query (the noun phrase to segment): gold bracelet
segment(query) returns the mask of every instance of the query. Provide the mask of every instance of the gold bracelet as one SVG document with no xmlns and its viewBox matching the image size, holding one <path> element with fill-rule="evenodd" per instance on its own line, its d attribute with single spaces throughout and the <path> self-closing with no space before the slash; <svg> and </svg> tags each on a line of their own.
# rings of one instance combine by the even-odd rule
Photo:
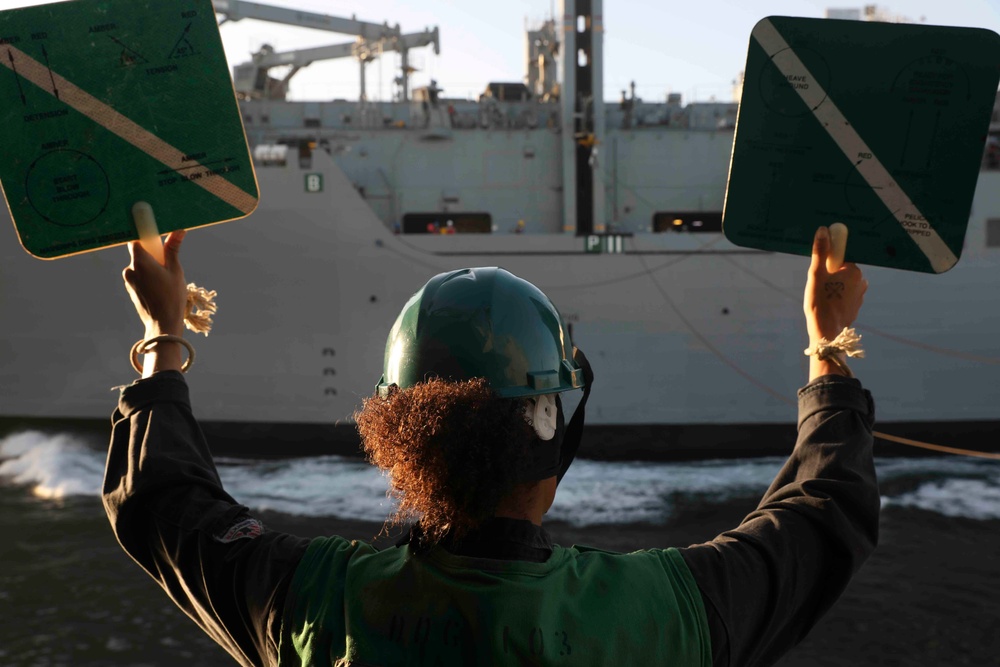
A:
<svg viewBox="0 0 1000 667">
<path fill-rule="evenodd" d="M 172 342 L 181 344 L 186 348 L 189 354 L 188 358 L 183 364 L 181 368 L 181 372 L 187 372 L 194 360 L 195 354 L 195 350 L 191 343 L 182 337 L 171 335 L 162 335 L 147 339 L 141 339 L 133 345 L 130 354 L 130 358 L 133 368 L 142 375 L 143 369 L 138 359 L 138 355 L 148 353 L 152 347 L 162 342 Z"/>
</svg>

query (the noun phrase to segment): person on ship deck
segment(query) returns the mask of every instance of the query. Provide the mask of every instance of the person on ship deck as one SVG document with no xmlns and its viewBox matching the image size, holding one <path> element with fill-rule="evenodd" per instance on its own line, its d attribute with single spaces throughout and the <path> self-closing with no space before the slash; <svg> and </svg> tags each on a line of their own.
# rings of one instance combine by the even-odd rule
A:
<svg viewBox="0 0 1000 667">
<path fill-rule="evenodd" d="M 435 276 L 406 304 L 389 335 L 383 377 L 356 417 L 365 450 L 373 463 L 386 471 L 400 510 L 396 519 L 417 519 L 400 544 L 380 551 L 361 541 L 338 537 L 302 538 L 270 531 L 224 490 L 194 415 L 181 367 L 182 346 L 168 340 L 155 344 L 145 356 L 142 378 L 123 388 L 115 414 L 103 490 L 108 517 L 120 544 L 187 614 L 242 665 L 565 664 L 769 665 L 798 643 L 836 600 L 877 543 L 879 498 L 872 455 L 873 400 L 838 356 L 810 357 L 809 382 L 799 393 L 798 443 L 755 510 L 736 527 L 703 544 L 622 554 L 553 544 L 541 522 L 579 446 L 586 400 L 595 377 L 585 357 L 573 347 L 555 306 L 536 287 L 500 269 L 480 267 Z M 123 279 L 149 337 L 182 334 L 187 292 L 179 255 L 183 231 L 167 237 L 165 267 L 133 242 Z M 867 284 L 854 264 L 828 272 L 829 233 L 817 230 L 803 299 L 810 343 L 835 338 L 858 314 Z M 560 393 L 583 388 L 581 406 L 568 422 L 563 416 Z"/>
</svg>

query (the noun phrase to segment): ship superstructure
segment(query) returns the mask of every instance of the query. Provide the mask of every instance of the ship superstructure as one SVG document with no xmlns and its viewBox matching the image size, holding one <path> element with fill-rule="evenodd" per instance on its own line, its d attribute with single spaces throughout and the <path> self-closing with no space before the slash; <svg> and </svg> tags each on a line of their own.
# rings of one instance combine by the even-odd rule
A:
<svg viewBox="0 0 1000 667">
<path fill-rule="evenodd" d="M 200 360 L 190 378 L 199 418 L 251 439 L 301 426 L 346 424 L 378 378 L 388 328 L 408 296 L 435 273 L 466 266 L 500 265 L 540 286 L 556 303 L 598 373 L 587 421 L 605 433 L 626 432 L 646 446 L 767 449 L 768 442 L 746 440 L 748 429 L 795 423 L 794 393 L 807 376 L 800 300 L 806 260 L 732 246 L 720 232 L 727 174 L 738 107 L 734 101 L 684 104 L 678 95 L 652 104 L 625 90 L 620 101 L 602 102 L 602 0 L 564 0 L 562 17 L 530 29 L 526 41 L 527 72 L 524 81 L 487 83 L 479 100 L 449 99 L 434 83 L 411 90 L 404 61 L 396 102 L 369 103 L 363 88 L 357 101 L 293 102 L 286 100 L 289 75 L 318 58 L 354 57 L 363 68 L 378 53 L 440 47 L 437 29 L 408 33 L 395 26 L 278 10 L 235 0 L 214 1 L 225 20 L 248 18 L 328 26 L 357 38 L 349 44 L 282 54 L 266 48 L 235 70 L 234 79 L 257 169 L 262 203 L 248 220 L 191 232 L 183 250 L 188 277 L 220 293 L 218 323 L 210 338 L 195 340 Z M 880 422 L 905 424 L 906 433 L 994 433 L 1000 419 L 997 280 L 1000 263 L 1000 110 L 987 144 L 962 260 L 956 269 L 939 277 L 866 268 L 872 286 L 859 325 L 869 356 L 856 369 L 878 400 Z M 106 418 L 114 398 L 107 389 L 128 379 L 127 348 L 141 333 L 120 283 L 125 251 L 104 251 L 45 264 L 19 249 L 10 222 L 0 221 L 0 311 L 5 315 L 0 340 L 0 412 L 6 418 Z M 276 65 L 288 66 L 280 79 L 270 73 Z"/>
</svg>

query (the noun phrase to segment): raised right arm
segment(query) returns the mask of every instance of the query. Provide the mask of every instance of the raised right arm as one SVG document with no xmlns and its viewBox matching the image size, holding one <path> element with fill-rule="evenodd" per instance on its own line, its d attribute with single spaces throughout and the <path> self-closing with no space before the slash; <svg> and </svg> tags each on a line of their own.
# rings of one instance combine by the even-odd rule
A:
<svg viewBox="0 0 1000 667">
<path fill-rule="evenodd" d="M 713 642 L 713 665 L 743 667 L 771 664 L 800 641 L 838 598 L 851 578 L 877 545 L 880 502 L 872 451 L 873 399 L 856 379 L 846 377 L 837 363 L 810 357 L 809 384 L 799 392 L 798 438 L 794 450 L 757 507 L 739 526 L 706 543 L 681 551 L 701 590 Z M 846 264 L 832 272 L 826 266 L 831 243 L 827 228 L 819 228 L 816 235 L 802 304 L 811 345 L 822 337 L 831 340 L 856 319 L 867 285 L 856 265 Z"/>
</svg>

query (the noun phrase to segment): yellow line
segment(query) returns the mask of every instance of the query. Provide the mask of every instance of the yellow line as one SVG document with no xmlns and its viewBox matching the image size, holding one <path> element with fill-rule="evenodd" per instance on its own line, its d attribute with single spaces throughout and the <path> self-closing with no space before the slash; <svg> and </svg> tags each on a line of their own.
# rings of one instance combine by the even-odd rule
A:
<svg viewBox="0 0 1000 667">
<path fill-rule="evenodd" d="M 1000 460 L 1000 454 L 951 447 L 933 444 L 909 439 L 873 431 L 873 436 L 885 440 L 905 445 L 952 454 L 995 460 Z"/>
<path fill-rule="evenodd" d="M 219 175 L 213 174 L 203 165 L 196 161 L 184 160 L 185 153 L 169 144 L 109 106 L 54 72 L 50 68 L 10 45 L 3 45 L 16 57 L 13 65 L 7 57 L 0 58 L 2 64 L 29 81 L 171 169 L 198 167 L 206 169 L 205 177 L 190 182 L 196 184 L 246 215 L 253 211 L 257 203 L 257 199 Z"/>
</svg>

